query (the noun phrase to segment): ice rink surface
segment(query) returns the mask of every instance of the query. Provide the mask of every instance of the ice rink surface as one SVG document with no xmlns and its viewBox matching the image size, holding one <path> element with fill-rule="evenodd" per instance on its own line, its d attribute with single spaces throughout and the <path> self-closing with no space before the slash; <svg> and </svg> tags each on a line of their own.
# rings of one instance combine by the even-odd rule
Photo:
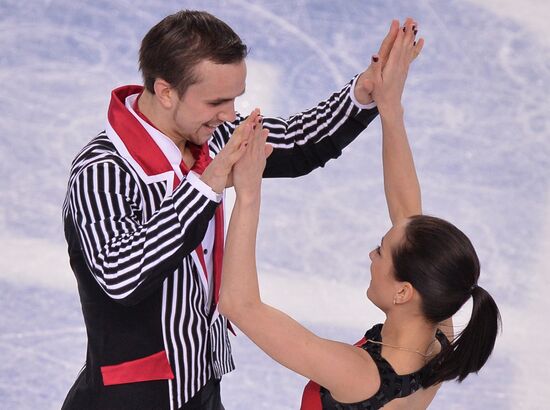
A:
<svg viewBox="0 0 550 410">
<path fill-rule="evenodd" d="M 427 46 L 410 72 L 404 103 L 409 134 L 422 187 L 425 212 L 447 218 L 463 229 L 474 242 L 482 263 L 481 285 L 492 292 L 500 307 L 505 327 L 491 359 L 478 376 L 472 376 L 462 384 L 446 383 L 432 405 L 432 409 L 547 409 L 550 398 L 547 380 L 550 305 L 544 293 L 550 273 L 550 121 L 550 6 L 545 0 L 513 1 L 508 0 L 330 1 L 131 1 L 0 1 L 0 174 L 0 409 L 58 409 L 85 360 L 85 334 L 75 282 L 68 266 L 62 230 L 61 209 L 70 162 L 78 150 L 102 129 L 111 88 L 140 81 L 136 60 L 139 42 L 148 29 L 166 15 L 182 8 L 206 9 L 229 23 L 250 47 L 247 93 L 237 102 L 242 113 L 259 105 L 265 114 L 285 116 L 313 105 L 339 88 L 366 66 L 393 18 L 416 17 Z M 369 281 L 368 253 L 390 226 L 383 195 L 380 153 L 380 128 L 377 120 L 336 160 L 305 178 L 265 181 L 258 254 L 263 297 L 322 335 L 351 343 L 359 339 L 369 325 L 384 319 L 363 296 Z M 305 380 L 274 364 L 240 334 L 233 342 L 237 370 L 225 378 L 222 387 L 226 409 L 297 409 Z M 466 308 L 457 319 L 463 324 L 469 316 Z"/>
</svg>

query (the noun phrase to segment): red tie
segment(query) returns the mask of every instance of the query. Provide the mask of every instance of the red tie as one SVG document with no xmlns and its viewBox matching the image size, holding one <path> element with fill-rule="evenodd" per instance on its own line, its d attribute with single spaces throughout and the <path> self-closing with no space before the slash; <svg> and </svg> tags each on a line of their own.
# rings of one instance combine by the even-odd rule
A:
<svg viewBox="0 0 550 410">
<path fill-rule="evenodd" d="M 217 304 L 219 297 L 219 292 L 221 281 L 222 262 L 224 245 L 224 226 L 223 205 L 221 202 L 215 212 L 215 229 L 213 262 L 214 278 L 214 298 L 213 303 Z M 212 160 L 209 155 L 208 149 L 208 145 L 198 146 L 187 142 L 187 145 L 193 155 L 195 162 L 191 170 L 200 175 Z M 199 244 L 196 249 L 198 257 L 208 281 L 208 274 L 204 257 L 204 252 L 201 244 Z M 182 160 L 180 164 L 180 168 L 183 174 L 187 176 L 189 169 Z M 174 182 L 174 189 L 180 182 L 177 177 Z"/>
</svg>

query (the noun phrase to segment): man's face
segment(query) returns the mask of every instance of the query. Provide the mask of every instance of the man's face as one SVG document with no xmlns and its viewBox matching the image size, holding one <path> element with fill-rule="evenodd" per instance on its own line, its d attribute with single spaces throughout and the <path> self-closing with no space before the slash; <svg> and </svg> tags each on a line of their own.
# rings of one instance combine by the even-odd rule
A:
<svg viewBox="0 0 550 410">
<path fill-rule="evenodd" d="M 216 128 L 225 121 L 233 122 L 236 118 L 235 109 L 235 98 L 245 93 L 246 65 L 244 61 L 231 64 L 216 64 L 207 60 L 203 60 L 195 68 L 199 81 L 189 87 L 181 99 L 175 102 L 172 112 L 172 131 L 178 139 L 201 145 L 208 141 Z"/>
</svg>

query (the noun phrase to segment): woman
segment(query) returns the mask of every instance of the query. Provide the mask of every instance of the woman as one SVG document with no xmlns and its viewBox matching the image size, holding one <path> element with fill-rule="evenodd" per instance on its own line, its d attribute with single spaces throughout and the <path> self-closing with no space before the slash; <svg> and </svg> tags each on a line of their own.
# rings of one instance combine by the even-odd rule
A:
<svg viewBox="0 0 550 410">
<path fill-rule="evenodd" d="M 493 349 L 500 319 L 498 309 L 492 297 L 478 285 L 479 263 L 476 253 L 467 237 L 453 225 L 440 219 L 422 215 L 420 190 L 404 125 L 401 98 L 410 62 L 422 51 L 423 39 L 415 43 L 416 26 L 409 18 L 398 34 L 383 72 L 377 56 L 373 56 L 374 77 L 372 94 L 380 112 L 383 134 L 384 187 L 391 220 L 393 225 L 376 249 L 371 252 L 371 280 L 367 293 L 368 298 L 386 314 L 385 322 L 370 329 L 362 340 L 354 346 L 317 337 L 285 314 L 262 302 L 259 293 L 255 260 L 255 249 L 260 201 L 261 175 L 270 151 L 259 117 L 253 117 L 241 132 L 248 134 L 248 144 L 241 159 L 234 165 L 233 174 L 237 197 L 228 231 L 223 270 L 219 310 L 272 358 L 290 369 L 311 379 L 304 393 L 302 409 L 325 409 L 426 408 L 432 400 L 441 382 L 456 379 L 461 382 L 469 373 L 478 371 L 486 362 Z M 471 296 L 473 300 L 472 316 L 466 328 L 454 339 L 450 319 Z M 446 337 L 438 328 L 446 329 Z"/>
</svg>

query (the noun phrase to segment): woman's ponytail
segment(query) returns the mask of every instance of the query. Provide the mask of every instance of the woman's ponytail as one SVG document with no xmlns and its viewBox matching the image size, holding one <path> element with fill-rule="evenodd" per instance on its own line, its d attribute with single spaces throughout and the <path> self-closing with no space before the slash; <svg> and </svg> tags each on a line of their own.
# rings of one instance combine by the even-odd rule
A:
<svg viewBox="0 0 550 410">
<path fill-rule="evenodd" d="M 431 374 L 423 381 L 424 388 L 444 381 L 457 379 L 460 383 L 472 372 L 478 372 L 485 364 L 492 352 L 501 322 L 499 310 L 494 300 L 488 292 L 477 285 L 472 285 L 471 292 L 473 301 L 472 314 L 469 322 L 456 338 L 432 360 L 433 365 Z"/>
</svg>

